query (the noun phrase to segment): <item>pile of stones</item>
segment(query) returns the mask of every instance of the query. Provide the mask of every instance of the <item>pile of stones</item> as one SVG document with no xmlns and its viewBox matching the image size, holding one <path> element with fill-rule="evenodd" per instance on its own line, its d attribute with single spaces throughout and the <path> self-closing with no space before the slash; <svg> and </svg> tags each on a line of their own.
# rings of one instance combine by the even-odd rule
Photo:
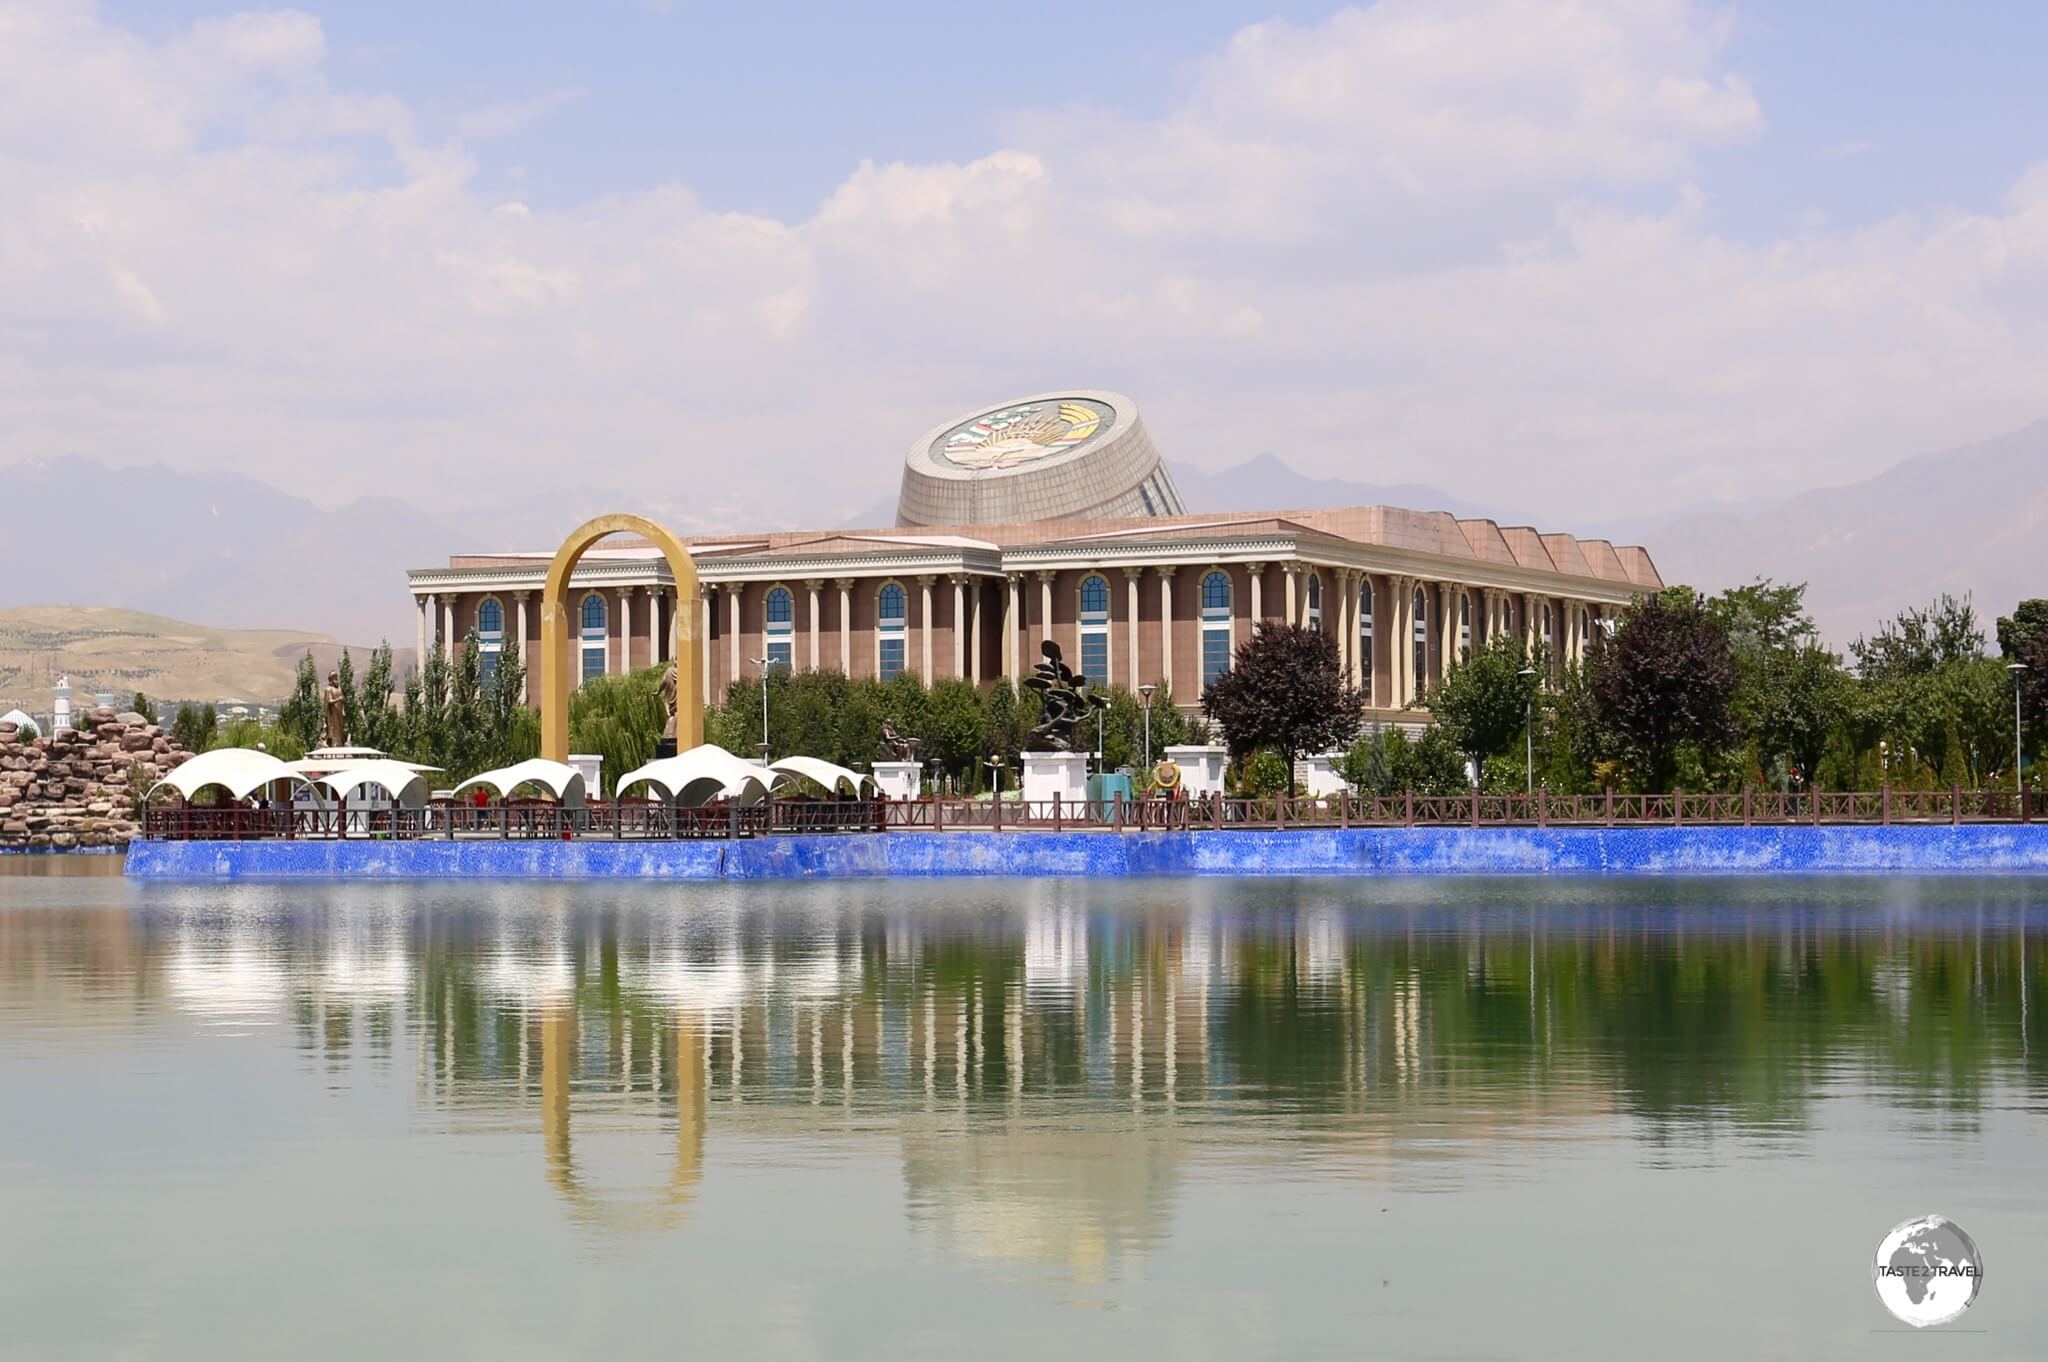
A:
<svg viewBox="0 0 2048 1362">
<path fill-rule="evenodd" d="M 124 846 L 140 832 L 138 804 L 151 785 L 190 756 L 163 729 L 138 715 L 99 706 L 83 716 L 79 727 L 25 741 L 16 724 L 0 722 L 0 848 L 63 849 Z"/>
</svg>

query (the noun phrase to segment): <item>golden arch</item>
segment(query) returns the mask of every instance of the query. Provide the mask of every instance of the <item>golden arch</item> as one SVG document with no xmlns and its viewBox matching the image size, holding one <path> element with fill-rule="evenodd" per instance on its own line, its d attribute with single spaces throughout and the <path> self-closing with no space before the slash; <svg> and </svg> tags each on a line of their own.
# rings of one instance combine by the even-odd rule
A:
<svg viewBox="0 0 2048 1362">
<path fill-rule="evenodd" d="M 567 536 L 549 568 L 541 601 L 541 757 L 565 763 L 569 754 L 569 697 L 574 685 L 571 665 L 568 591 L 570 577 L 584 553 L 597 541 L 616 532 L 637 533 L 661 549 L 669 564 L 677 593 L 672 649 L 677 671 L 676 709 L 677 749 L 683 752 L 702 744 L 704 697 L 701 692 L 697 600 L 700 588 L 693 560 L 681 543 L 663 526 L 634 514 L 611 514 L 590 520 Z"/>
<path fill-rule="evenodd" d="M 701 1178 L 707 1119 L 705 1040 L 692 1022 L 679 1014 L 675 1022 L 676 1149 L 669 1181 L 654 1198 L 642 1201 L 607 1201 L 583 1186 L 577 1174 L 571 1143 L 571 1088 L 577 1048 L 577 1020 L 571 1004 L 549 1008 L 541 1018 L 542 1127 L 548 1179 L 579 1223 L 606 1230 L 640 1232 L 670 1229 L 682 1224 Z"/>
</svg>

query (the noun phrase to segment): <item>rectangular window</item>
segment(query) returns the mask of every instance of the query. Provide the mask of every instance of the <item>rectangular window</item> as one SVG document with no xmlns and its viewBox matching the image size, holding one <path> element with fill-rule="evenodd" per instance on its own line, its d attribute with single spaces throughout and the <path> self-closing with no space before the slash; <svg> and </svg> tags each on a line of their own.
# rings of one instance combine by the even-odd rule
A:
<svg viewBox="0 0 2048 1362">
<path fill-rule="evenodd" d="M 1109 638 L 1106 632 L 1093 631 L 1082 634 L 1081 670 L 1091 684 L 1101 685 L 1107 681 L 1109 668 Z"/>
<path fill-rule="evenodd" d="M 1230 638 L 1227 630 L 1209 629 L 1202 633 L 1202 682 L 1205 689 L 1230 668 Z"/>
<path fill-rule="evenodd" d="M 601 647 L 587 647 L 583 650 L 582 661 L 582 679 L 586 681 L 605 675 L 605 650 Z"/>
<path fill-rule="evenodd" d="M 789 670 L 793 668 L 793 645 L 792 641 L 771 639 L 768 644 L 767 655 L 769 666 Z"/>
<path fill-rule="evenodd" d="M 880 644 L 880 675 L 882 680 L 890 680 L 906 667 L 906 639 L 900 635 L 882 637 Z"/>
<path fill-rule="evenodd" d="M 498 669 L 499 653 L 497 649 L 486 649 L 481 652 L 481 678 L 487 683 L 495 677 Z"/>
</svg>

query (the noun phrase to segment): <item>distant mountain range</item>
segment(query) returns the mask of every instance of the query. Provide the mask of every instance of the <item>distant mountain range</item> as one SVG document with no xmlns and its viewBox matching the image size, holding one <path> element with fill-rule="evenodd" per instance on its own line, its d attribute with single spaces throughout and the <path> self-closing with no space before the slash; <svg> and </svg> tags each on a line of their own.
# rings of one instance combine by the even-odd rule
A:
<svg viewBox="0 0 2048 1362">
<path fill-rule="evenodd" d="M 282 629 L 359 644 L 412 642 L 414 624 L 402 573 L 464 549 L 546 549 L 571 525 L 601 511 L 633 506 L 690 532 L 788 527 L 750 522 L 743 506 L 677 508 L 630 490 L 580 485 L 467 504 L 458 513 L 428 514 L 395 497 L 364 498 L 332 511 L 246 476 L 148 466 L 113 469 L 91 460 L 67 456 L 0 469 L 12 510 L 0 542 L 0 606 L 89 603 L 242 629 Z M 2048 420 L 1993 440 L 1912 458 L 1854 484 L 1622 522 L 1540 526 L 1647 546 L 1666 580 L 1716 589 L 1761 577 L 1810 583 L 1808 601 L 1826 637 L 1838 645 L 1942 591 L 1971 592 L 1987 622 L 2025 596 L 2048 596 Z M 1417 484 L 1382 485 L 1305 476 L 1269 452 L 1219 472 L 1169 465 L 1193 513 L 1379 504 L 1503 519 L 1513 511 Z M 859 528 L 894 522 L 894 494 L 846 522 Z"/>
<path fill-rule="evenodd" d="M 51 709 L 54 678 L 69 675 L 75 709 L 91 707 L 95 693 L 112 693 L 122 709 L 139 690 L 164 707 L 182 701 L 275 705 L 290 692 L 300 658 L 310 650 L 322 675 L 338 661 L 343 647 L 330 637 L 286 629 L 238 630 L 208 627 L 136 611 L 101 607 L 35 606 L 0 608 L 0 713 L 19 707 L 36 717 Z M 393 652 L 400 675 L 412 662 L 410 645 Z M 352 659 L 359 670 L 369 662 L 368 649 L 351 648 Z"/>
<path fill-rule="evenodd" d="M 1708 511 L 1627 527 L 1632 538 L 1647 545 L 1665 580 L 1716 589 L 1762 577 L 1809 583 L 1808 603 L 1825 638 L 1839 647 L 1904 607 L 1927 602 L 1941 592 L 1970 593 L 1986 626 L 2023 598 L 2048 596 L 2048 419 L 1994 439 L 1908 459 L 1875 476 L 1852 484 L 1803 492 L 1758 509 Z"/>
</svg>

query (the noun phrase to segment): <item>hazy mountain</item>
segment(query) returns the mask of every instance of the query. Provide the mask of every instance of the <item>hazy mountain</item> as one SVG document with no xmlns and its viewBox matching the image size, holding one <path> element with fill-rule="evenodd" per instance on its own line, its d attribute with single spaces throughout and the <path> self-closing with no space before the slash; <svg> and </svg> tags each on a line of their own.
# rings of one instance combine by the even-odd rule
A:
<svg viewBox="0 0 2048 1362">
<path fill-rule="evenodd" d="M 1213 473 L 1168 460 L 1168 470 L 1193 514 L 1282 509 L 1320 509 L 1366 505 L 1390 505 L 1421 511 L 1447 511 L 1460 517 L 1502 516 L 1502 508 L 1485 508 L 1469 500 L 1426 485 L 1402 484 L 1377 484 L 1311 477 L 1297 472 L 1273 453 L 1262 453 L 1245 462 Z"/>
<path fill-rule="evenodd" d="M 137 690 L 166 705 L 183 700 L 275 704 L 290 692 L 299 659 L 310 649 L 322 674 L 337 661 L 343 647 L 330 637 L 287 629 L 234 630 L 198 625 L 141 612 L 100 607 L 40 606 L 0 609 L 0 713 L 18 706 L 34 715 L 48 714 L 55 677 L 69 675 L 75 708 L 90 707 L 96 692 L 112 692 L 123 709 Z M 411 664 L 412 648 L 394 649 L 399 675 Z M 369 649 L 349 648 L 358 672 L 369 663 Z"/>
<path fill-rule="evenodd" d="M 2026 596 L 2048 596 L 2048 420 L 2000 437 L 1939 453 L 1916 456 L 1862 482 L 1800 493 L 1759 511 L 1697 513 L 1641 527 L 1641 535 L 1665 579 L 1715 590 L 1764 576 L 1777 580 L 1809 582 L 1808 602 L 1827 640 L 1840 646 L 1906 606 L 1924 603 L 1940 592 L 1971 593 L 1986 624 Z"/>
</svg>

